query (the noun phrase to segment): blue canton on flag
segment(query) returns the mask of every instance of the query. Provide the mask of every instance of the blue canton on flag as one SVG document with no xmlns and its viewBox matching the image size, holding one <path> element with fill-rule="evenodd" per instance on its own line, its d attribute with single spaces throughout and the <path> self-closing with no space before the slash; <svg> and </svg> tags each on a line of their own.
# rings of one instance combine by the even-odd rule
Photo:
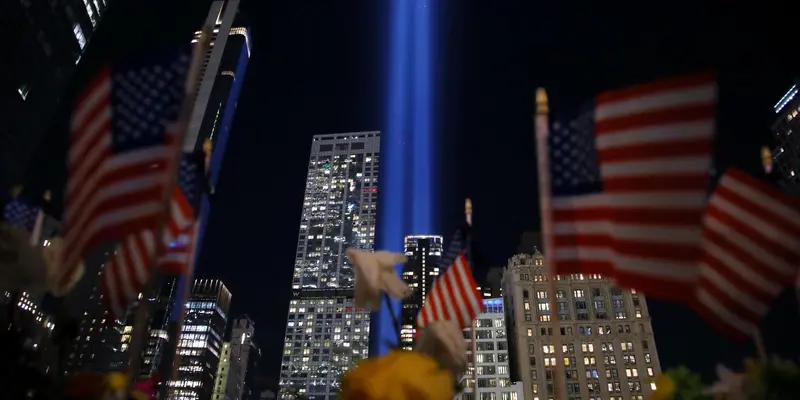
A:
<svg viewBox="0 0 800 400">
<path fill-rule="evenodd" d="M 3 217 L 6 223 L 15 227 L 29 231 L 33 231 L 40 208 L 32 205 L 28 203 L 20 197 L 17 196 L 7 203 L 4 209 Z"/>
<path fill-rule="evenodd" d="M 459 255 L 466 252 L 467 248 L 464 232 L 460 227 L 455 232 L 448 247 L 440 260 L 438 263 L 439 270 L 443 272 L 447 268 L 451 266 Z"/>
<path fill-rule="evenodd" d="M 204 192 L 205 182 L 204 154 L 199 152 L 194 152 L 190 153 L 183 153 L 180 161 L 178 179 L 178 184 L 186 199 L 195 212 L 195 216 L 199 212 L 200 204 Z"/>
<path fill-rule="evenodd" d="M 578 195 L 599 192 L 603 189 L 599 162 L 597 150 L 595 145 L 594 116 L 593 109 L 566 123 L 554 122 L 549 136 L 550 162 L 552 185 L 552 193 L 554 197 Z"/>
<path fill-rule="evenodd" d="M 182 54 L 166 65 L 155 64 L 113 71 L 111 78 L 111 103 L 113 111 L 112 126 L 112 142 L 111 147 L 114 153 L 119 153 L 163 144 L 168 141 L 166 136 L 171 132 L 165 127 L 177 120 L 183 96 L 184 81 L 189 59 L 187 54 Z"/>
</svg>

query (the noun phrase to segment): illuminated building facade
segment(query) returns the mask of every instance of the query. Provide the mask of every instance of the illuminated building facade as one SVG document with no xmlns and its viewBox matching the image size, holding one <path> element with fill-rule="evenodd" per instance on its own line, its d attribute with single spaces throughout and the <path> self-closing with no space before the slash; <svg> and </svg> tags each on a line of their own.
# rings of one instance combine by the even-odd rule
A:
<svg viewBox="0 0 800 400">
<path fill-rule="evenodd" d="M 775 139 L 775 146 L 772 152 L 775 166 L 781 177 L 781 184 L 793 194 L 800 195 L 800 134 L 800 98 L 798 91 L 798 86 L 794 85 L 780 100 L 774 107 L 776 118 L 772 128 Z"/>
<path fill-rule="evenodd" d="M 232 394 L 227 392 L 229 373 L 230 375 L 231 357 L 231 342 L 224 342 L 220 354 L 220 359 L 215 377 L 214 389 L 213 391 L 212 400 L 229 400 L 233 399 Z"/>
<path fill-rule="evenodd" d="M 569 400 L 589 400 L 598 398 L 612 400 L 641 400 L 650 398 L 655 386 L 655 378 L 661 372 L 649 314 L 644 296 L 634 290 L 616 288 L 610 280 L 597 275 L 571 275 L 558 277 L 556 297 L 566 376 L 566 387 Z M 546 272 L 542 253 L 518 254 L 510 259 L 503 281 L 505 310 L 508 327 L 512 380 L 523 382 L 524 399 L 545 400 L 554 398 L 553 381 L 555 363 L 553 333 L 550 321 L 552 313 L 549 308 Z"/>
<path fill-rule="evenodd" d="M 311 399 L 334 399 L 337 393 L 339 376 L 354 363 L 368 355 L 368 347 L 370 315 L 368 311 L 355 308 L 353 304 L 354 272 L 345 255 L 347 248 L 372 249 L 374 240 L 377 206 L 380 132 L 367 132 L 318 135 L 313 138 L 295 262 L 281 370 L 280 385 L 288 390 L 293 389 Z"/>
<path fill-rule="evenodd" d="M 468 370 L 462 379 L 464 390 L 455 397 L 456 400 L 473 400 L 474 377 L 474 368 L 477 363 L 478 387 L 478 394 L 480 399 L 510 400 L 524 400 L 521 382 L 513 383 L 510 378 L 509 350 L 503 302 L 502 298 L 489 298 L 483 300 L 486 311 L 478 315 L 476 325 L 476 340 L 475 357 L 473 357 L 472 339 L 472 327 L 464 329 L 464 337 L 467 343 L 469 364 Z"/>
<path fill-rule="evenodd" d="M 209 46 L 204 58 L 194 106 L 185 140 L 185 148 L 200 150 L 206 138 L 214 141 L 215 146 L 220 146 L 219 140 L 227 142 L 227 133 L 231 126 L 242 84 L 251 53 L 251 40 L 249 30 L 243 24 L 242 17 L 238 10 L 239 0 L 213 1 L 205 25 L 214 26 Z M 197 31 L 191 43 L 197 43 L 201 32 Z"/>
<path fill-rule="evenodd" d="M 227 323 L 227 314 L 230 306 L 231 294 L 221 281 L 210 279 L 196 279 L 186 307 L 186 316 L 178 344 L 178 352 L 181 356 L 177 380 L 168 382 L 168 399 L 175 400 L 210 400 L 213 395 L 215 380 L 223 348 L 223 340 Z"/>
<path fill-rule="evenodd" d="M 419 311 L 427 296 L 427 292 L 441 272 L 438 264 L 442 256 L 443 248 L 443 237 L 436 235 L 411 235 L 405 237 L 404 250 L 408 260 L 403 267 L 402 277 L 404 281 L 414 291 L 412 295 L 402 300 L 401 321 L 401 342 L 404 349 L 410 350 L 414 348 L 416 333 L 416 319 Z"/>
<path fill-rule="evenodd" d="M 45 1 L 14 0 L 0 2 L 0 35 L 4 41 L 4 57 L 0 67 L 0 124 L 0 200 L 5 197 L 12 185 L 22 182 L 22 175 L 47 131 L 58 108 L 60 99 L 63 95 L 80 59 L 84 52 L 111 0 L 51 0 Z"/>
</svg>

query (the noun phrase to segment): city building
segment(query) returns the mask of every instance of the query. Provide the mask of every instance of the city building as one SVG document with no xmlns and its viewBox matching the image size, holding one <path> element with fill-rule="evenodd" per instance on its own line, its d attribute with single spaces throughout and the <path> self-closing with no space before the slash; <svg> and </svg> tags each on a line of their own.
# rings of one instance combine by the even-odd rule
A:
<svg viewBox="0 0 800 400">
<path fill-rule="evenodd" d="M 775 168 L 780 175 L 780 184 L 793 194 L 800 195 L 800 138 L 797 134 L 800 130 L 800 96 L 798 96 L 798 85 L 793 85 L 790 90 L 783 95 L 773 108 L 776 116 L 772 129 L 775 139 L 775 145 L 772 151 Z"/>
<path fill-rule="evenodd" d="M 566 374 L 566 387 L 569 400 L 593 400 L 598 398 L 612 400 L 641 400 L 649 398 L 655 388 L 655 378 L 661 371 L 652 329 L 650 316 L 644 296 L 636 291 L 616 288 L 612 281 L 597 275 L 580 275 L 558 276 L 556 298 L 558 306 L 558 322 Z M 524 398 L 532 400 L 554 399 L 553 376 L 556 361 L 552 326 L 548 287 L 543 255 L 537 252 L 533 254 L 517 254 L 510 259 L 503 281 L 506 320 L 508 324 L 511 379 L 523 383 Z"/>
<path fill-rule="evenodd" d="M 22 181 L 22 175 L 49 127 L 52 119 L 58 109 L 59 100 L 63 96 L 88 43 L 92 38 L 101 18 L 106 12 L 110 0 L 51 0 L 47 1 L 14 0 L 0 2 L 0 34 L 4 41 L 4 58 L 0 68 L 0 130 L 0 201 L 13 185 Z"/>
<path fill-rule="evenodd" d="M 193 111 L 191 115 L 185 141 L 185 149 L 202 150 L 203 143 L 208 139 L 214 141 L 215 147 L 227 142 L 227 135 L 232 123 L 238 99 L 251 53 L 251 40 L 249 30 L 244 24 L 243 17 L 239 12 L 239 0 L 219 0 L 213 2 L 205 24 L 213 27 L 212 37 L 205 55 Z M 201 33 L 197 31 L 191 43 L 197 43 Z"/>
<path fill-rule="evenodd" d="M 427 297 L 427 292 L 441 273 L 439 265 L 443 250 L 443 237 L 438 235 L 411 235 L 404 238 L 404 250 L 408 260 L 403 267 L 402 276 L 403 280 L 413 290 L 413 294 L 402 301 L 401 318 L 401 345 L 404 349 L 411 350 L 415 346 L 416 330 L 416 318 Z"/>
<path fill-rule="evenodd" d="M 478 399 L 509 400 L 524 400 L 522 382 L 512 382 L 510 378 L 509 350 L 503 302 L 502 298 L 488 298 L 482 300 L 487 310 L 478 315 L 475 324 L 475 345 L 473 354 L 472 335 L 472 326 L 464 330 L 464 337 L 466 341 L 469 364 L 467 372 L 462 378 L 463 391 L 455 396 L 455 400 L 473 400 L 475 364 L 477 365 L 478 393 Z"/>
<path fill-rule="evenodd" d="M 252 379 L 253 374 L 257 369 L 257 364 L 260 357 L 260 350 L 256 345 L 254 338 L 255 327 L 253 321 L 246 315 L 234 320 L 231 331 L 231 371 L 228 377 L 228 393 L 230 393 L 233 399 L 243 399 L 246 393 L 249 396 L 252 389 L 252 382 L 248 382 L 248 377 Z"/>
<path fill-rule="evenodd" d="M 368 310 L 356 309 L 353 304 L 354 286 L 354 272 L 345 255 L 347 248 L 371 249 L 374 242 L 378 184 L 380 132 L 350 133 L 318 135 L 313 138 L 297 247 L 280 377 L 280 384 L 284 392 L 296 391 L 311 399 L 324 400 L 337 398 L 339 376 L 356 361 L 367 357 L 368 351 L 370 314 Z"/>
<path fill-rule="evenodd" d="M 195 279 L 186 308 L 186 315 L 178 344 L 178 352 L 180 359 L 178 370 L 178 379 L 168 382 L 168 399 L 183 400 L 211 400 L 214 390 L 215 378 L 220 361 L 223 348 L 223 339 L 227 324 L 227 314 L 229 310 L 231 299 L 231 294 L 227 288 L 221 281 L 212 279 Z"/>
<path fill-rule="evenodd" d="M 215 377 L 214 388 L 212 398 L 214 400 L 231 400 L 235 398 L 230 395 L 227 390 L 228 386 L 228 379 L 230 371 L 231 359 L 231 342 L 223 342 L 222 348 L 220 354 L 220 359 Z"/>
</svg>

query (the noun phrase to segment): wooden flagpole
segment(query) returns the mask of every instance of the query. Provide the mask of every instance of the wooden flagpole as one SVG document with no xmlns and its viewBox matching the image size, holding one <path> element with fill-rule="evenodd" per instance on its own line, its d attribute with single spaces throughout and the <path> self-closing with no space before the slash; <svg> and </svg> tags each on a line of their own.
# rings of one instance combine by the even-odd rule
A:
<svg viewBox="0 0 800 400">
<path fill-rule="evenodd" d="M 550 315 L 550 324 L 553 334 L 555 361 L 555 375 L 554 379 L 556 399 L 566 400 L 565 373 L 565 367 L 563 358 L 562 339 L 556 295 L 558 290 L 556 285 L 557 277 L 555 273 L 553 258 L 554 246 L 553 242 L 551 177 L 548 140 L 549 134 L 549 108 L 547 95 L 543 87 L 536 90 L 536 111 L 534 120 L 535 126 L 540 205 L 541 225 L 541 231 L 544 244 L 544 261 L 548 271 L 547 280 Z"/>
<path fill-rule="evenodd" d="M 471 335 L 473 378 L 473 399 L 478 399 L 478 387 L 477 356 L 477 349 L 476 332 L 478 324 L 477 318 L 471 322 Z M 468 229 L 472 227 L 472 215 L 473 209 L 471 199 L 467 198 L 465 201 L 465 216 Z M 471 234 L 467 234 L 466 241 L 466 250 L 468 254 L 468 259 L 472 266 L 474 266 L 474 260 L 471 253 Z"/>
<path fill-rule="evenodd" d="M 151 261 L 151 268 L 152 274 L 145 287 L 142 298 L 137 306 L 129 352 L 129 370 L 128 393 L 140 371 L 142 359 L 142 350 L 149 334 L 148 324 L 149 314 L 149 297 L 154 291 L 157 278 L 156 265 L 161 252 L 161 244 L 164 232 L 169 219 L 171 194 L 177 183 L 177 173 L 180 160 L 182 143 L 188 129 L 188 124 L 196 95 L 196 87 L 201 71 L 203 57 L 210 42 L 212 30 L 211 26 L 204 26 L 197 44 L 194 48 L 186 78 L 186 82 L 184 91 L 185 95 L 181 106 L 176 135 L 174 142 L 174 158 L 170 164 L 167 173 L 168 181 L 162 202 L 164 208 L 155 231 L 156 251 Z"/>
</svg>

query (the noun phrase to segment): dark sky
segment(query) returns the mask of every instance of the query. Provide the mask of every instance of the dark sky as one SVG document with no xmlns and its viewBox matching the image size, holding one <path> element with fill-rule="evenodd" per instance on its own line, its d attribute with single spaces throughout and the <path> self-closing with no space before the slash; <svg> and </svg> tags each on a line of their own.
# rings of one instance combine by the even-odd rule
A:
<svg viewBox="0 0 800 400">
<path fill-rule="evenodd" d="M 439 192 L 437 227 L 447 236 L 462 217 L 463 197 L 472 196 L 475 209 L 475 229 L 481 248 L 493 265 L 503 265 L 517 246 L 521 232 L 538 228 L 538 210 L 532 124 L 533 94 L 537 86 L 547 87 L 554 112 L 571 114 L 601 90 L 671 74 L 713 68 L 721 72 L 721 106 L 716 163 L 757 170 L 760 146 L 768 142 L 771 107 L 791 85 L 793 63 L 784 58 L 796 51 L 796 31 L 775 12 L 719 10 L 725 17 L 705 17 L 702 9 L 671 3 L 669 7 L 684 16 L 670 19 L 662 9 L 607 9 L 597 2 L 570 2 L 569 6 L 549 6 L 542 2 L 466 1 L 437 1 L 435 24 L 435 123 L 439 146 L 437 183 Z M 242 8 L 252 24 L 253 51 L 223 167 L 198 274 L 223 279 L 233 294 L 233 314 L 246 313 L 254 318 L 267 372 L 275 377 L 278 372 L 311 135 L 323 133 L 384 129 L 386 58 L 389 40 L 388 1 L 244 1 Z M 109 55 L 127 54 L 155 45 L 164 48 L 183 42 L 200 26 L 210 1 L 173 1 L 156 8 L 118 0 L 98 37 L 80 70 L 79 81 Z M 684 307 L 651 302 L 658 348 L 664 368 L 685 362 L 707 373 L 718 360 L 736 359 L 752 351 L 749 344 L 736 345 L 726 342 Z M 767 323 L 768 348 L 798 353 L 785 321 L 797 326 L 797 308 L 789 295 L 773 318 L 785 324 Z M 770 16 L 755 21 L 750 15 Z"/>
</svg>

